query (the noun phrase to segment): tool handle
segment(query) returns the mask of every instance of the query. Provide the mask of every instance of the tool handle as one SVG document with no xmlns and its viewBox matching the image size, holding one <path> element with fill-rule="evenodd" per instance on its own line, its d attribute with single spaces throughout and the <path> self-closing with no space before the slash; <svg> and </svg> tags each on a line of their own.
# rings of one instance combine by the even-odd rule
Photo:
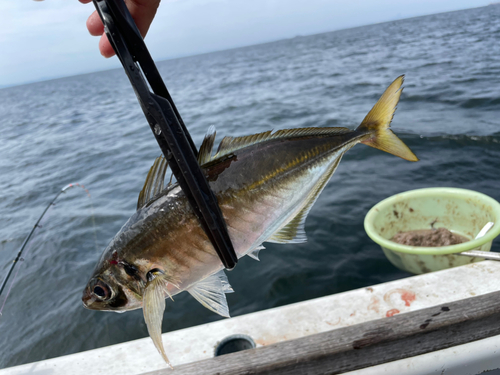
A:
<svg viewBox="0 0 500 375">
<path fill-rule="evenodd" d="M 143 111 L 153 133 L 178 182 L 222 262 L 227 269 L 233 269 L 238 260 L 228 233 L 226 224 L 216 198 L 197 160 L 198 152 L 153 61 L 129 11 L 122 0 L 92 0 L 103 23 L 106 34 L 130 81 Z"/>
</svg>

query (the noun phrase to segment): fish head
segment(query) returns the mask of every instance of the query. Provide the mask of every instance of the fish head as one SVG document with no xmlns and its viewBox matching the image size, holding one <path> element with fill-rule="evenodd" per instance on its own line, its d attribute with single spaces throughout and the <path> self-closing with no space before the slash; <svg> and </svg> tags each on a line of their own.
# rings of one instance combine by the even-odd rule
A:
<svg viewBox="0 0 500 375">
<path fill-rule="evenodd" d="M 144 291 L 145 281 L 140 275 L 139 269 L 132 264 L 123 260 L 117 260 L 116 251 L 105 251 L 83 292 L 82 301 L 85 307 L 92 310 L 111 311 L 115 311 L 119 312 L 142 308 L 142 296 Z"/>
<path fill-rule="evenodd" d="M 125 311 L 143 308 L 143 298 L 146 287 L 154 273 L 168 274 L 168 266 L 155 251 L 161 238 L 158 234 L 157 226 L 164 215 L 161 204 L 166 198 L 159 200 L 154 204 L 139 210 L 133 215 L 129 219 L 116 235 L 102 254 L 83 292 L 82 300 L 85 307 L 92 310 L 111 311 Z"/>
<path fill-rule="evenodd" d="M 142 308 L 142 298 L 147 280 L 147 275 L 148 265 L 143 262 L 139 265 L 133 257 L 125 255 L 123 251 L 124 245 L 128 242 L 126 236 L 126 231 L 120 231 L 103 253 L 92 275 L 83 292 L 82 300 L 85 307 L 92 310 L 111 311 L 125 311 Z"/>
</svg>

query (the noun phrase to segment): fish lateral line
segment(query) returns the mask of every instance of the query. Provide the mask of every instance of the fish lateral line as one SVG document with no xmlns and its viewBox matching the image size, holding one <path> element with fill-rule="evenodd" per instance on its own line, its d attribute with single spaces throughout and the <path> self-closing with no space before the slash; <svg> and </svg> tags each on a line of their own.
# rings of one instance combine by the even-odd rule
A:
<svg viewBox="0 0 500 375">
<path fill-rule="evenodd" d="M 400 76 L 392 82 L 356 129 L 338 128 L 303 128 L 265 132 L 243 137 L 225 137 L 220 143 L 216 154 L 212 155 L 216 129 L 210 128 L 202 145 L 199 160 L 218 200 L 239 258 L 246 255 L 258 261 L 263 242 L 287 244 L 306 242 L 305 222 L 310 210 L 336 170 L 345 152 L 359 142 L 410 161 L 418 161 L 414 153 L 391 131 L 390 126 L 401 95 L 404 77 Z M 190 210 L 178 185 L 162 187 L 167 163 L 158 157 L 149 172 L 137 203 L 138 210 L 123 227 L 105 251 L 91 279 L 103 274 L 124 299 L 112 305 L 114 301 L 98 300 L 92 308 L 98 310 L 130 310 L 142 307 L 148 331 L 155 346 L 167 364 L 171 366 L 164 349 L 161 334 L 166 298 L 183 291 L 190 293 L 202 306 L 225 317 L 230 316 L 225 294 L 233 291 L 221 269 L 223 265 L 218 258 L 214 257 L 194 213 Z M 131 265 L 143 270 L 150 269 L 143 289 L 134 297 L 134 282 L 122 272 L 108 276 L 117 269 L 106 263 L 114 249 L 124 252 Z M 82 300 L 89 301 L 91 289 L 87 287 Z"/>
</svg>

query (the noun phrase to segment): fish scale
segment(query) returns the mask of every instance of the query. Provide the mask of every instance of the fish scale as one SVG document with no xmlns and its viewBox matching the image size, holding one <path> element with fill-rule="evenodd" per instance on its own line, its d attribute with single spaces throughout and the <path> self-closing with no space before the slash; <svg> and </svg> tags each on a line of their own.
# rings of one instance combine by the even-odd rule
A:
<svg viewBox="0 0 500 375">
<path fill-rule="evenodd" d="M 306 241 L 304 223 L 310 209 L 338 166 L 343 154 L 359 142 L 411 161 L 418 160 L 408 147 L 391 132 L 389 126 L 401 94 L 403 79 L 402 75 L 390 85 L 356 130 L 341 128 L 307 128 L 271 131 L 245 137 L 227 137 L 223 139 L 216 154 L 211 155 L 216 133 L 211 127 L 200 149 L 199 160 L 212 189 L 215 193 L 227 224 L 229 233 L 238 257 L 249 255 L 256 258 L 263 242 L 296 243 Z M 186 290 L 205 307 L 223 316 L 230 316 L 225 295 L 232 290 L 222 269 L 224 267 L 178 185 L 170 185 L 163 189 L 163 179 L 167 165 L 161 156 L 153 164 L 139 197 L 137 211 L 122 228 L 104 252 L 84 292 L 82 300 L 88 309 L 120 311 L 142 308 L 149 332 L 157 349 L 170 366 L 161 339 L 161 327 L 166 298 Z"/>
</svg>

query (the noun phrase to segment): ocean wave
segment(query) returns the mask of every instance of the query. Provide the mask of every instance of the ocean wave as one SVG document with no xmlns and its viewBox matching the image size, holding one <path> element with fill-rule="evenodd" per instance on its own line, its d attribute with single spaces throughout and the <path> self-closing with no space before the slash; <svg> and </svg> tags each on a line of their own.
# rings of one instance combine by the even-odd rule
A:
<svg viewBox="0 0 500 375">
<path fill-rule="evenodd" d="M 455 92 L 447 93 L 444 100 L 445 94 L 414 95 L 404 95 L 404 102 L 414 102 L 437 103 L 449 106 L 454 106 L 466 109 L 479 108 L 487 109 L 489 108 L 497 110 L 500 103 L 500 97 L 473 97 L 465 99 L 461 98 L 452 99 L 451 97 L 460 95 L 463 96 L 463 92 L 456 90 Z"/>
<path fill-rule="evenodd" d="M 477 144 L 500 144 L 500 132 L 489 135 L 467 135 L 463 134 L 455 135 L 446 135 L 420 136 L 420 138 L 431 140 L 451 140 L 459 142 L 469 142 Z"/>
<path fill-rule="evenodd" d="M 498 105 L 500 104 L 500 97 L 484 97 L 482 98 L 471 98 L 461 102 L 459 107 L 466 108 L 482 108 L 491 106 L 495 106 L 495 109 L 498 109 Z"/>
</svg>

